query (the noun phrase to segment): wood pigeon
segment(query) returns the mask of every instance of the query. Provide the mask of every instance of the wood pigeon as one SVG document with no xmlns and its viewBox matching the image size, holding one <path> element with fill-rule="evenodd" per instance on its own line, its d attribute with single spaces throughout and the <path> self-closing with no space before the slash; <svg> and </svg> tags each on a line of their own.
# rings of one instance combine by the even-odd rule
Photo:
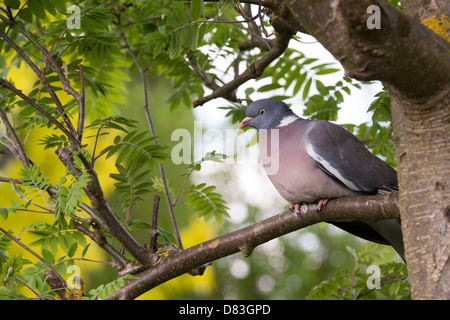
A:
<svg viewBox="0 0 450 320">
<path fill-rule="evenodd" d="M 298 211 L 299 204 L 318 201 L 318 211 L 324 206 L 329 199 L 347 196 L 368 195 L 398 191 L 397 174 L 395 170 L 379 158 L 371 153 L 355 136 L 341 126 L 323 120 L 309 120 L 300 118 L 283 102 L 272 99 L 263 99 L 251 103 L 246 111 L 246 117 L 238 126 L 239 130 L 245 127 L 253 127 L 258 130 L 261 159 L 264 167 L 269 178 L 282 197 L 291 204 L 290 208 Z M 404 260 L 404 249 L 400 221 L 396 219 L 386 219 L 377 221 L 337 221 L 332 223 L 338 227 L 357 236 L 370 241 L 393 246 Z"/>
</svg>

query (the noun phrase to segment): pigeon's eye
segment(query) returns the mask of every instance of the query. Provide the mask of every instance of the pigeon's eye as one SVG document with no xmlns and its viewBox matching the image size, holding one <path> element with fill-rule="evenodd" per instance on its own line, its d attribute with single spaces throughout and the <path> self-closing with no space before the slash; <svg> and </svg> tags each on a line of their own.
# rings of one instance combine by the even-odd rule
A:
<svg viewBox="0 0 450 320">
<path fill-rule="evenodd" d="M 265 109 L 261 109 L 259 112 L 259 114 L 261 114 L 262 115 L 266 113 L 266 110 Z"/>
</svg>

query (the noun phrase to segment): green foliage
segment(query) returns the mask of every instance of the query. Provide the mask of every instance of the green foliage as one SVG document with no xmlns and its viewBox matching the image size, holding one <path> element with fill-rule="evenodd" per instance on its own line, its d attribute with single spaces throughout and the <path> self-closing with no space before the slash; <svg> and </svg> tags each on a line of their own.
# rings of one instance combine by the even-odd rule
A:
<svg viewBox="0 0 450 320">
<path fill-rule="evenodd" d="M 125 285 L 125 281 L 129 281 L 139 279 L 139 277 L 134 276 L 130 274 L 126 274 L 126 275 L 114 280 L 111 282 L 104 285 L 103 284 L 96 288 L 89 291 L 90 299 L 94 300 L 98 298 L 103 299 L 108 295 L 112 295 L 113 294 Z"/>
<path fill-rule="evenodd" d="M 0 216 L 2 216 L 2 217 L 5 221 L 8 217 L 9 212 L 17 213 L 15 212 L 20 208 L 27 208 L 28 206 L 31 202 L 29 201 L 25 204 L 17 203 L 16 201 L 12 201 L 12 205 L 10 207 L 6 208 L 1 208 L 0 206 Z M 13 186 L 14 186 L 14 184 L 10 184 Z"/>
<path fill-rule="evenodd" d="M 64 176 L 60 178 L 58 192 L 56 196 L 55 211 L 55 219 L 54 224 L 58 225 L 59 228 L 66 226 L 66 218 L 73 214 L 75 209 L 84 201 L 83 196 L 85 196 L 84 189 L 91 179 L 89 173 L 83 173 L 78 177 L 74 176 L 70 182 L 67 187 L 63 185 L 67 183 L 67 178 Z"/>
<path fill-rule="evenodd" d="M 343 81 L 339 81 L 333 86 L 325 86 L 320 80 L 316 80 L 316 88 L 319 93 L 311 96 L 305 103 L 306 107 L 303 112 L 303 115 L 311 119 L 331 121 L 336 121 L 338 117 L 339 105 L 340 103 L 344 102 L 344 93 L 350 96 L 351 92 L 350 86 L 359 89 L 362 87 L 350 78 L 343 77 Z M 334 70 L 336 69 L 322 69 L 322 71 Z M 317 72 L 316 75 L 325 74 Z"/>
<path fill-rule="evenodd" d="M 2 270 L 3 266 L 3 264 L 9 257 L 8 251 L 11 244 L 12 244 L 12 240 L 4 234 L 0 234 L 0 270 Z"/>
<path fill-rule="evenodd" d="M 359 139 L 369 147 L 374 154 L 383 157 L 384 160 L 393 167 L 396 168 L 396 161 L 394 149 L 393 133 L 390 120 L 390 93 L 384 89 L 375 95 L 376 99 L 371 103 L 367 111 L 369 112 L 373 112 L 372 119 L 372 123 L 364 123 L 358 126 L 350 124 L 345 126 L 348 130 L 357 135 Z"/>
<path fill-rule="evenodd" d="M 188 165 L 186 169 L 187 173 L 183 174 L 185 176 L 185 180 L 183 184 L 180 188 L 179 192 L 175 200 L 175 205 L 179 200 L 183 199 L 186 204 L 200 217 L 202 217 L 207 221 L 213 218 L 220 224 L 224 223 L 224 218 L 228 218 L 229 216 L 227 212 L 228 208 L 221 194 L 214 192 L 217 188 L 214 186 L 209 186 L 205 183 L 187 186 L 185 184 L 193 172 L 201 170 L 202 164 L 206 161 L 210 161 L 222 163 L 226 156 L 223 154 L 213 151 L 206 154 L 197 162 Z M 162 190 L 162 182 L 159 178 L 154 179 L 156 189 Z"/>
<path fill-rule="evenodd" d="M 157 137 L 153 137 L 149 136 L 148 132 L 139 132 L 135 129 L 124 136 L 125 137 L 116 136 L 114 140 L 114 145 L 106 147 L 100 154 L 107 153 L 106 159 L 117 153 L 116 163 L 129 163 L 134 160 L 138 163 L 146 163 L 150 169 L 153 169 L 155 160 L 156 161 L 160 162 L 165 160 L 168 156 L 164 151 L 167 147 L 154 144 Z"/>
<path fill-rule="evenodd" d="M 16 291 L 9 289 L 5 287 L 0 287 L 0 300 L 27 300 L 28 298 L 24 295 Z"/>
<path fill-rule="evenodd" d="M 135 128 L 137 121 L 132 119 L 127 118 L 119 115 L 113 115 L 103 118 L 94 120 L 93 122 L 85 127 L 85 132 L 97 129 L 96 138 L 101 134 L 102 129 L 114 129 L 122 131 L 128 134 L 128 130 L 124 127 Z M 104 133 L 108 135 L 108 132 Z"/>
<path fill-rule="evenodd" d="M 38 222 L 30 224 L 23 227 L 20 233 L 25 232 L 37 238 L 28 244 L 29 248 L 39 248 L 38 252 L 46 262 L 53 266 L 54 270 L 60 274 L 65 275 L 69 266 L 73 265 L 76 251 L 79 246 L 84 248 L 81 258 L 82 260 L 89 247 L 83 234 L 73 229 L 71 224 L 64 230 L 59 230 L 58 228 L 43 221 Z M 47 283 L 45 274 L 49 271 L 47 266 L 40 261 L 34 262 L 23 258 L 21 253 L 8 258 L 6 251 L 11 243 L 10 239 L 4 233 L 0 237 L 0 270 L 0 279 L 5 287 L 0 287 L 0 299 L 28 299 L 23 295 L 15 291 L 25 285 L 40 293 L 42 298 L 52 291 Z M 63 254 L 58 257 L 62 249 Z"/>
<path fill-rule="evenodd" d="M 226 117 L 228 117 L 233 124 L 241 122 L 245 117 L 245 115 L 246 107 L 240 104 L 235 103 L 231 103 L 231 106 L 221 107 L 219 107 L 219 109 L 228 110 Z M 251 91 L 247 91 L 247 95 L 251 93 L 249 92 Z M 253 92 L 252 88 L 249 89 L 252 89 L 251 92 Z"/>
<path fill-rule="evenodd" d="M 123 207 L 125 211 L 127 208 L 131 208 L 135 205 L 137 201 L 144 201 L 143 195 L 153 192 L 152 183 L 144 180 L 150 176 L 151 170 L 146 169 L 142 169 L 138 162 L 131 160 L 126 168 L 116 162 L 116 167 L 119 173 L 111 173 L 110 177 L 118 181 L 115 185 L 116 191 L 122 193 L 120 199 Z"/>
<path fill-rule="evenodd" d="M 406 265 L 402 262 L 385 262 L 384 252 L 371 243 L 363 246 L 358 252 L 348 247 L 349 252 L 351 252 L 355 259 L 354 266 L 352 269 L 343 269 L 338 271 L 330 278 L 324 281 L 312 289 L 306 299 L 317 300 L 353 300 L 360 299 L 364 300 L 381 299 L 388 299 L 401 300 L 410 299 L 409 283 L 407 279 L 407 274 Z"/>
<path fill-rule="evenodd" d="M 229 208 L 225 205 L 226 203 L 222 198 L 222 196 L 214 191 L 217 188 L 214 186 L 207 186 L 205 182 L 200 184 L 190 186 L 184 194 L 185 198 L 185 202 L 189 205 L 199 217 L 204 217 L 207 221 L 213 217 L 220 223 L 222 223 L 224 217 L 229 217 L 229 216 L 226 210 Z"/>
<path fill-rule="evenodd" d="M 41 196 L 45 200 L 43 193 L 48 188 L 48 184 L 49 180 L 44 178 L 44 174 L 41 174 L 40 170 L 37 166 L 33 165 L 29 167 L 21 169 L 19 173 L 23 182 L 19 192 L 17 193 L 23 198 L 32 199 L 37 196 Z"/>
<path fill-rule="evenodd" d="M 44 150 L 46 150 L 51 148 L 60 147 L 64 148 L 68 146 L 69 142 L 66 136 L 64 135 L 60 135 L 52 134 L 44 137 L 40 139 L 40 144 L 44 146 Z"/>
</svg>

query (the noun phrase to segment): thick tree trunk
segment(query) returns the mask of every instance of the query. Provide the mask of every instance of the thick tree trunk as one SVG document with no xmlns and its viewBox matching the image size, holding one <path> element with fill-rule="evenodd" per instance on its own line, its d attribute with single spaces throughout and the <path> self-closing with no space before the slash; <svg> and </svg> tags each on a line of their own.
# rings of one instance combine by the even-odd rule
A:
<svg viewBox="0 0 450 320">
<path fill-rule="evenodd" d="M 450 249 L 450 119 L 450 84 L 447 88 L 425 102 L 407 102 L 393 95 L 391 100 L 392 114 L 392 120 L 395 136 L 396 153 L 398 165 L 400 207 L 406 252 L 406 258 L 413 299 L 450 299 L 450 265 L 449 261 Z"/>
<path fill-rule="evenodd" d="M 395 96 L 391 99 L 393 124 L 396 137 L 396 151 L 399 169 L 400 185 L 400 204 L 403 208 L 403 229 L 411 230 L 404 236 L 405 245 L 409 248 L 407 253 L 409 275 L 411 282 L 413 297 L 424 299 L 450 299 L 450 293 L 450 181 L 450 83 L 442 90 L 425 101 L 408 102 L 402 101 Z M 448 41 L 450 36 L 438 23 L 450 17 L 450 2 L 443 0 L 425 1 L 410 0 L 401 2 L 406 14 L 434 28 L 437 33 Z"/>
<path fill-rule="evenodd" d="M 326 1 L 304 0 L 285 0 L 284 2 L 303 29 L 318 39 L 343 65 L 348 75 L 361 80 L 381 80 L 391 93 L 392 124 L 394 130 L 400 192 L 400 208 L 412 297 L 416 299 L 450 299 L 450 133 L 450 44 L 413 18 L 430 15 L 431 10 L 424 10 L 408 16 L 380 1 L 356 0 Z M 375 4 L 380 10 L 381 29 L 370 29 L 367 24 L 368 15 L 367 8 Z"/>
</svg>

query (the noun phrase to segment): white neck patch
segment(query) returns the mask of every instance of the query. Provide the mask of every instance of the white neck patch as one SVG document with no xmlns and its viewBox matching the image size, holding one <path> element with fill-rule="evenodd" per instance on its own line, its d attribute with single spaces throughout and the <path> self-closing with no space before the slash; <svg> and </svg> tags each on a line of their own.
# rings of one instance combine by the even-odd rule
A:
<svg viewBox="0 0 450 320">
<path fill-rule="evenodd" d="M 279 125 L 278 124 L 277 128 L 284 127 L 292 123 L 298 119 L 299 119 L 296 115 L 293 115 L 283 118 Z"/>
</svg>

